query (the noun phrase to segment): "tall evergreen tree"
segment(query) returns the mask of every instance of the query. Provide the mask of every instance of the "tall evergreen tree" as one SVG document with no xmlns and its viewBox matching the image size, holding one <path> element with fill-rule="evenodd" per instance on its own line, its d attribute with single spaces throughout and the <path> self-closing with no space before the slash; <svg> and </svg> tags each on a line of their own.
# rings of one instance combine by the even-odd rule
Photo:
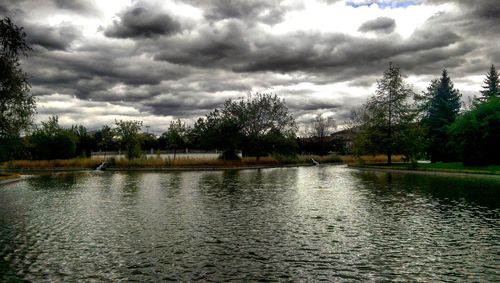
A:
<svg viewBox="0 0 500 283">
<path fill-rule="evenodd" d="M 458 90 L 454 88 L 453 84 L 445 68 L 437 86 L 435 87 L 428 112 L 424 120 L 427 130 L 428 152 L 431 158 L 431 162 L 444 161 L 451 161 L 457 158 L 456 154 L 447 144 L 449 140 L 448 128 L 455 120 L 459 113 L 461 104 L 460 101 L 461 96 Z"/>
<path fill-rule="evenodd" d="M 378 86 L 376 92 L 363 107 L 361 115 L 361 130 L 356 140 L 356 147 L 362 150 L 358 153 L 385 153 L 387 156 L 387 163 L 391 164 L 393 154 L 406 152 L 408 145 L 408 140 L 416 140 L 410 137 L 413 131 L 416 110 L 415 112 L 408 99 L 415 95 L 409 85 L 404 82 L 403 77 L 398 66 L 389 64 L 389 68 L 385 71 L 381 80 L 377 82 Z"/>
<path fill-rule="evenodd" d="M 485 80 L 484 81 L 485 85 L 482 86 L 483 90 L 481 91 L 482 95 L 481 99 L 482 101 L 486 100 L 490 97 L 500 97 L 500 90 L 499 77 L 494 65 L 492 63 L 490 70 L 486 76 Z"/>
</svg>

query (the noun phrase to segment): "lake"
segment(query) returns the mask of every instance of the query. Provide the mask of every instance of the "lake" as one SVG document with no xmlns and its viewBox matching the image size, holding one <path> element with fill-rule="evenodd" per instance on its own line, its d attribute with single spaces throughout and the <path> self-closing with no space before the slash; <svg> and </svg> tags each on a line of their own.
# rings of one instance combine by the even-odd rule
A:
<svg viewBox="0 0 500 283">
<path fill-rule="evenodd" d="M 360 171 L 342 166 L 321 166 L 314 167 L 280 168 L 255 170 L 196 172 L 87 172 L 56 174 L 36 177 L 0 186 L 0 281 L 23 279 L 31 281 L 93 281 L 97 282 L 132 281 L 144 282 L 177 281 L 427 281 L 500 282 L 500 177 L 459 177 Z"/>
</svg>

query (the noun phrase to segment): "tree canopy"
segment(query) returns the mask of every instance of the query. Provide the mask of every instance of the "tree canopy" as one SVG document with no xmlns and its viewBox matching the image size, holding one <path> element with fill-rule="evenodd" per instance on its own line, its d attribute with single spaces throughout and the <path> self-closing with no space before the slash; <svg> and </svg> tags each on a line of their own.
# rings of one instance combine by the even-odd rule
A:
<svg viewBox="0 0 500 283">
<path fill-rule="evenodd" d="M 7 160 L 23 155 L 21 145 L 20 133 L 32 125 L 32 118 L 36 110 L 36 106 L 34 98 L 29 93 L 30 87 L 28 81 L 28 75 L 20 68 L 20 56 L 25 56 L 30 49 L 25 39 L 26 35 L 22 27 L 18 27 L 8 18 L 0 19 L 0 161 Z"/>
<path fill-rule="evenodd" d="M 482 103 L 472 110 L 459 117 L 449 128 L 450 139 L 450 143 L 457 151 L 465 165 L 485 165 L 500 164 L 500 97 L 491 97 L 488 101 Z"/>
<path fill-rule="evenodd" d="M 128 158 L 135 158 L 140 156 L 141 152 L 140 141 L 140 137 L 139 132 L 142 126 L 143 122 L 141 121 L 133 121 L 135 120 L 128 121 L 124 121 L 120 120 L 115 122 L 116 127 L 115 129 L 115 133 L 118 138 L 121 145 L 125 148 L 126 154 Z"/>
<path fill-rule="evenodd" d="M 32 117 L 35 112 L 36 107 L 34 98 L 29 93 L 30 87 L 28 81 L 28 75 L 21 70 L 20 63 L 20 56 L 26 55 L 30 48 L 26 42 L 26 35 L 22 27 L 17 27 L 9 18 L 0 19 L 0 139 L 9 136 L 18 136 L 20 132 L 32 124 Z"/>
<path fill-rule="evenodd" d="M 188 143 L 188 139 L 190 128 L 186 126 L 186 124 L 182 122 L 179 118 L 177 121 L 172 121 L 170 122 L 168 130 L 162 134 L 161 139 L 165 140 L 166 147 L 174 150 L 174 158 L 175 160 L 177 148 L 178 149 L 186 147 Z"/>
<path fill-rule="evenodd" d="M 416 112 L 410 101 L 414 94 L 413 90 L 405 82 L 398 66 L 389 63 L 388 69 L 384 71 L 382 79 L 377 82 L 377 89 L 373 96 L 364 104 L 359 114 L 359 118 L 361 123 L 360 130 L 356 140 L 356 146 L 361 153 L 385 153 L 387 156 L 387 163 L 392 164 L 391 156 L 396 153 L 401 153 L 405 152 L 411 156 L 409 142 L 416 140 L 413 136 L 419 132 L 413 128 L 417 126 L 415 122 Z"/>
<path fill-rule="evenodd" d="M 254 94 L 249 94 L 246 99 L 234 100 L 227 100 L 220 110 L 216 109 L 205 117 L 199 119 L 195 125 L 194 130 L 197 136 L 205 146 L 212 146 L 222 149 L 228 155 L 234 156 L 234 151 L 238 149 L 242 149 L 245 155 L 260 157 L 271 152 L 279 152 L 285 148 L 290 149 L 289 146 L 293 147 L 295 142 L 295 133 L 297 129 L 293 115 L 289 111 L 283 99 L 276 95 L 263 93 L 258 93 Z"/>
<path fill-rule="evenodd" d="M 499 78 L 498 74 L 494 65 L 491 65 L 490 70 L 486 75 L 486 79 L 485 77 L 484 82 L 485 85 L 482 86 L 483 90 L 481 91 L 480 91 L 482 95 L 481 100 L 485 100 L 491 97 L 500 97 L 500 89 Z"/>
<path fill-rule="evenodd" d="M 427 150 L 432 162 L 443 161 L 452 161 L 457 158 L 456 153 L 453 148 L 447 146 L 449 139 L 448 128 L 455 120 L 460 110 L 461 104 L 460 102 L 461 96 L 458 90 L 454 88 L 453 84 L 446 70 L 443 70 L 441 78 L 435 83 L 431 83 L 429 90 L 433 92 L 430 101 L 430 106 L 424 118 L 424 124 L 426 128 Z"/>
<path fill-rule="evenodd" d="M 29 137 L 30 143 L 32 148 L 31 152 L 33 159 L 42 159 L 46 160 L 55 159 L 65 159 L 75 157 L 78 137 L 72 129 L 67 129 L 60 126 L 57 116 L 51 116 L 46 122 L 42 122 L 40 127 L 35 130 Z"/>
</svg>

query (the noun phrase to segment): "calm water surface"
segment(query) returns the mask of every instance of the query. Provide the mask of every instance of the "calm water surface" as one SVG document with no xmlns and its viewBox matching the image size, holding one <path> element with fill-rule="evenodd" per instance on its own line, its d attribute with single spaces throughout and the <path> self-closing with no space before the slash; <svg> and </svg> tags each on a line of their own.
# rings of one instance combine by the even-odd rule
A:
<svg viewBox="0 0 500 283">
<path fill-rule="evenodd" d="M 133 173 L 88 172 L 44 176 L 0 186 L 0 281 L 23 279 L 30 281 L 98 281 L 256 281 L 260 280 L 281 281 L 429 281 L 500 282 L 500 178 L 451 177 L 363 172 L 339 166 L 313 167 L 211 172 Z"/>
</svg>

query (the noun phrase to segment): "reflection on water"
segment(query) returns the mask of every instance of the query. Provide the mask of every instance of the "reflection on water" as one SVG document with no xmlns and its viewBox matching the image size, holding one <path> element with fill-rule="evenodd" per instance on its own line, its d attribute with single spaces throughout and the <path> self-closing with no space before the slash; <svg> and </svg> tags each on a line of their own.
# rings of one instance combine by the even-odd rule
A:
<svg viewBox="0 0 500 283">
<path fill-rule="evenodd" d="M 23 279 L 31 281 L 205 281 L 238 280 L 305 281 L 309 280 L 344 281 L 499 281 L 500 239 L 500 178 L 470 178 L 364 172 L 337 166 L 312 167 L 233 171 L 154 173 L 115 173 L 103 172 L 60 174 L 38 177 L 0 187 L 0 281 Z"/>
</svg>

